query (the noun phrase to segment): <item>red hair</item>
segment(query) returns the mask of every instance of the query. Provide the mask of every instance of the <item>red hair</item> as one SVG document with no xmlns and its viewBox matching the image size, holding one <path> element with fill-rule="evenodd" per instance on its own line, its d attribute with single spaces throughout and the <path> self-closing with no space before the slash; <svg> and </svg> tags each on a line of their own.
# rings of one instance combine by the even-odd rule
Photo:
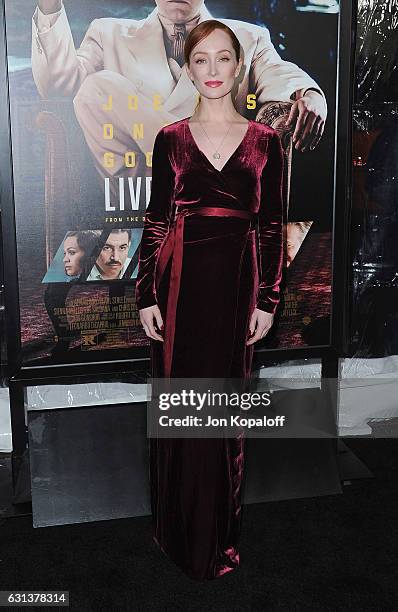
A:
<svg viewBox="0 0 398 612">
<path fill-rule="evenodd" d="M 191 30 L 186 39 L 184 49 L 184 56 L 186 64 L 189 64 L 191 54 L 193 49 L 197 44 L 208 36 L 217 29 L 219 29 L 227 33 L 230 37 L 236 56 L 238 62 L 240 58 L 240 43 L 234 32 L 225 24 L 217 20 L 211 19 L 213 20 L 207 20 L 200 23 Z"/>
</svg>

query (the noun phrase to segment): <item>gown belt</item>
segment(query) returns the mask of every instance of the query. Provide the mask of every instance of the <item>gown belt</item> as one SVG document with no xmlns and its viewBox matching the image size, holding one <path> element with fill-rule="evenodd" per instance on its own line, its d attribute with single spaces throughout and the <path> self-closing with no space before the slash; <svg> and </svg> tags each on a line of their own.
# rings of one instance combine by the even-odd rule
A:
<svg viewBox="0 0 398 612">
<path fill-rule="evenodd" d="M 177 305 L 180 286 L 183 254 L 183 243 L 184 221 L 185 217 L 193 215 L 208 216 L 239 217 L 253 221 L 257 216 L 255 213 L 249 211 L 220 207 L 197 207 L 195 208 L 181 208 L 177 209 L 176 216 L 172 225 L 161 247 L 158 260 L 156 266 L 156 289 L 158 289 L 160 281 L 162 277 L 168 262 L 172 258 L 166 316 L 164 332 L 164 345 L 163 349 L 164 361 L 164 378 L 170 378 L 173 354 Z"/>
</svg>

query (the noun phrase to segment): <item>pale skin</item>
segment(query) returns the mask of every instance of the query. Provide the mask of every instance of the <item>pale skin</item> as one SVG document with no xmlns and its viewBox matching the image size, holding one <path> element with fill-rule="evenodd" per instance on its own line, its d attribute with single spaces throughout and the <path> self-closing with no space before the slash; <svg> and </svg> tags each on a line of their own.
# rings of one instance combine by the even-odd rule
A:
<svg viewBox="0 0 398 612">
<path fill-rule="evenodd" d="M 300 89 L 294 92 L 296 97 L 291 109 L 286 125 L 292 129 L 294 126 L 293 141 L 295 149 L 304 152 L 315 149 L 323 135 L 325 123 L 327 115 L 327 107 L 324 99 L 322 95 L 316 91 L 310 90 L 303 97 L 304 89 Z M 160 13 L 175 22 L 184 22 L 189 20 L 199 12 L 204 4 L 204 0 L 186 0 L 183 2 L 175 2 L 171 0 L 156 0 L 156 5 Z M 45 14 L 50 14 L 58 11 L 62 8 L 63 0 L 38 0 L 38 5 L 41 11 Z"/>
</svg>

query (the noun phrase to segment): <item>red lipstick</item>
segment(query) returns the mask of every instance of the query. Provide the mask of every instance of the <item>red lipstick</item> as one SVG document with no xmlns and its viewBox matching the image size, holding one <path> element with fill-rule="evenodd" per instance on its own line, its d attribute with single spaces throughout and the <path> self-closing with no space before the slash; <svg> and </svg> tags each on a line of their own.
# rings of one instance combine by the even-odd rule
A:
<svg viewBox="0 0 398 612">
<path fill-rule="evenodd" d="M 210 87 L 218 87 L 224 83 L 221 81 L 208 81 L 204 84 Z"/>
</svg>

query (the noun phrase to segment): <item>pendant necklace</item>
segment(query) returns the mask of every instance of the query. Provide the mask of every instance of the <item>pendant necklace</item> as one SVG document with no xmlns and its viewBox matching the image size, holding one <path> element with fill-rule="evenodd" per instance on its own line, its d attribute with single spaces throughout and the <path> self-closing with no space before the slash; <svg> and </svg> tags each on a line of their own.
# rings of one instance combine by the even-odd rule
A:
<svg viewBox="0 0 398 612">
<path fill-rule="evenodd" d="M 221 142 L 212 155 L 213 159 L 219 159 L 221 158 L 221 154 L 219 153 L 219 149 L 220 149 L 230 131 L 232 126 L 232 122 L 231 122 L 229 127 Z M 213 148 L 214 148 L 214 144 L 209 137 L 202 124 L 200 120 L 198 120 L 199 123 L 202 129 Z"/>
</svg>

